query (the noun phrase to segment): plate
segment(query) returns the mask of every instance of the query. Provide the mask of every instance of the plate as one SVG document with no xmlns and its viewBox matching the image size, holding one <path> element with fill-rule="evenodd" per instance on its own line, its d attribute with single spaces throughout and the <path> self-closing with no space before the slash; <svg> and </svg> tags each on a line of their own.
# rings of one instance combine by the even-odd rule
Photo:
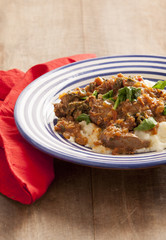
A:
<svg viewBox="0 0 166 240">
<path fill-rule="evenodd" d="M 158 80 L 166 80 L 166 57 L 142 55 L 126 55 L 122 56 L 110 56 L 86 60 L 70 64 L 54 70 L 38 78 L 26 87 L 19 96 L 15 106 L 14 115 L 16 124 L 23 137 L 32 145 L 50 155 L 67 161 L 83 165 L 97 167 L 122 169 L 141 168 L 154 166 L 166 163 L 166 151 L 158 152 L 150 152 L 131 155 L 109 155 L 92 152 L 91 149 L 70 142 L 54 131 L 54 127 L 55 119 L 53 103 L 58 102 L 58 98 L 59 94 L 78 87 L 83 86 L 94 80 L 95 77 L 100 76 L 105 77 L 119 73 L 126 75 L 126 76 L 140 74 L 146 79 L 156 82 Z"/>
</svg>

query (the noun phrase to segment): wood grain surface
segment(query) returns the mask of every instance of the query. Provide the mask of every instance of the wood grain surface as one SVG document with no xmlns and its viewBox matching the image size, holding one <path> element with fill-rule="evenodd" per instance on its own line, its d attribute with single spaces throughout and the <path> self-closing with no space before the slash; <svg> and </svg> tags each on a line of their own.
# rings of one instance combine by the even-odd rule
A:
<svg viewBox="0 0 166 240">
<path fill-rule="evenodd" d="M 25 206 L 11 200 L 0 194 L 0 240 L 117 240 L 166 240 L 166 166 L 141 170 L 129 170 L 131 171 L 94 169 L 64 162 L 59 160 L 55 160 L 55 179 L 45 195 L 33 205 Z M 98 56 L 126 54 L 152 54 L 166 56 L 166 0 L 160 0 L 84 0 L 42 0 L 38 1 L 32 0 L 0 0 L 0 70 L 7 70 L 13 68 L 18 68 L 25 71 L 33 65 L 61 57 L 82 53 L 94 53 Z"/>
</svg>

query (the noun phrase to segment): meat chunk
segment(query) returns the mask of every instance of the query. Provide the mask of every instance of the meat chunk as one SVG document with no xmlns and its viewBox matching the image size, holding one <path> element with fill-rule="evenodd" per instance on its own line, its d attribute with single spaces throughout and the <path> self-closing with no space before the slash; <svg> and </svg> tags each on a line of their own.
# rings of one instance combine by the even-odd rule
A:
<svg viewBox="0 0 166 240">
<path fill-rule="evenodd" d="M 96 90 L 99 91 L 97 92 L 103 94 L 107 92 L 113 88 L 114 81 L 112 80 L 114 79 L 110 79 L 108 80 L 104 80 L 102 84 L 97 87 L 96 86 Z"/>
<path fill-rule="evenodd" d="M 66 107 L 61 103 L 58 103 L 54 104 L 54 110 L 55 114 L 58 118 L 63 117 L 67 116 L 66 115 Z"/>
<path fill-rule="evenodd" d="M 113 86 L 113 90 L 114 94 L 116 94 L 120 88 L 124 87 L 123 83 L 124 81 L 124 79 L 120 77 L 118 77 L 114 83 Z"/>
<path fill-rule="evenodd" d="M 79 101 L 79 98 L 78 94 L 74 93 L 70 92 L 72 93 L 69 92 L 68 93 L 64 95 L 61 99 L 61 103 L 66 107 L 67 107 L 69 103 L 75 101 Z"/>
<path fill-rule="evenodd" d="M 135 134 L 128 132 L 128 129 L 117 128 L 116 126 L 110 126 L 104 130 L 101 134 L 100 138 L 103 145 L 112 149 L 118 149 L 117 152 L 118 153 L 133 153 L 136 149 L 145 148 L 149 147 L 150 142 L 148 141 L 142 140 L 135 135 Z"/>
<path fill-rule="evenodd" d="M 113 104 L 111 102 L 107 104 L 102 100 L 104 99 L 97 99 L 93 96 L 89 98 L 89 105 L 90 109 L 89 113 L 91 121 L 97 125 L 101 127 L 102 127 L 106 126 L 108 122 L 112 119 L 113 119 L 114 115 Z"/>
<path fill-rule="evenodd" d="M 130 113 L 131 115 L 135 115 L 138 112 L 142 111 L 142 108 L 145 106 L 139 101 L 134 101 L 130 102 L 128 98 L 127 100 L 121 103 L 119 107 L 119 114 L 121 113 L 123 115 L 127 115 L 125 114 Z"/>
<path fill-rule="evenodd" d="M 54 105 L 54 111 L 56 116 L 59 117 L 74 116 L 74 119 L 76 119 L 82 112 L 87 113 L 89 109 L 89 108 L 88 104 L 84 101 L 78 101 L 76 102 L 72 102 L 68 103 L 68 105 L 67 106 L 62 103 L 63 102 L 59 103 L 58 103 Z"/>
</svg>

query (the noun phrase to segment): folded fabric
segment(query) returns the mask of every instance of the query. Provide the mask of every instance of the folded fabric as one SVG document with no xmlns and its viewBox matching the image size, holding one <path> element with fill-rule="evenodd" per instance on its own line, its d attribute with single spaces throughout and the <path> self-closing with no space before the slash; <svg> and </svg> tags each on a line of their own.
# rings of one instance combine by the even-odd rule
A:
<svg viewBox="0 0 166 240">
<path fill-rule="evenodd" d="M 16 101 L 19 95 L 24 88 L 35 79 L 49 71 L 67 64 L 86 59 L 96 57 L 92 54 L 82 54 L 69 57 L 57 59 L 43 64 L 36 65 L 31 68 L 25 73 L 19 70 L 15 69 L 7 71 L 0 71 L 0 192 L 10 198 L 25 204 L 30 204 L 32 203 L 43 195 L 54 178 L 53 158 L 36 149 L 27 142 L 19 133 L 15 124 L 13 113 Z"/>
</svg>

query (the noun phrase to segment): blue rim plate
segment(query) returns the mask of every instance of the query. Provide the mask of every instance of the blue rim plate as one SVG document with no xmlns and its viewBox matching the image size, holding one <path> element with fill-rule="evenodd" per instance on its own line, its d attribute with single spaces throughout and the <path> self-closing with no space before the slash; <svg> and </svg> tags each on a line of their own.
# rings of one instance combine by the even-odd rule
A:
<svg viewBox="0 0 166 240">
<path fill-rule="evenodd" d="M 78 87 L 86 85 L 98 76 L 108 76 L 115 75 L 118 73 L 122 73 L 125 75 L 133 75 L 140 74 L 145 78 L 155 82 L 158 80 L 166 80 L 166 57 L 145 55 L 124 55 L 122 56 L 115 56 L 90 59 L 70 64 L 52 71 L 41 76 L 26 87 L 22 92 L 18 98 L 15 106 L 14 113 L 15 121 L 18 129 L 24 138 L 35 147 L 55 157 L 71 162 L 83 165 L 96 167 L 122 169 L 129 169 L 149 167 L 160 165 L 166 163 L 166 151 L 158 152 L 150 152 L 131 155 L 108 155 L 96 153 L 85 147 L 70 142 L 61 137 L 60 135 L 54 132 L 54 119 L 55 119 L 53 103 L 58 102 L 58 98 L 59 94 Z"/>
</svg>

